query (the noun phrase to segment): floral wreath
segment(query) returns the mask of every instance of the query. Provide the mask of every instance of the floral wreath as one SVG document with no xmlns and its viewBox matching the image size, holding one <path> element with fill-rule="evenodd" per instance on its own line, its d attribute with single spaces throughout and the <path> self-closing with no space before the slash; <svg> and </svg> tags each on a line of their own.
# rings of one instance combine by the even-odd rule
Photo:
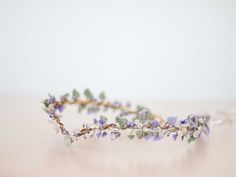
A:
<svg viewBox="0 0 236 177">
<path fill-rule="evenodd" d="M 110 136 L 111 140 L 114 140 L 121 136 L 123 130 L 128 130 L 131 132 L 127 135 L 130 140 L 136 138 L 157 141 L 166 137 L 172 137 L 174 141 L 178 138 L 182 140 L 187 140 L 189 143 L 199 138 L 203 134 L 209 135 L 209 128 L 208 123 L 210 119 L 210 115 L 204 114 L 201 115 L 197 114 L 190 114 L 184 119 L 179 119 L 176 117 L 168 117 L 164 119 L 159 115 L 153 113 L 147 108 L 139 105 L 133 110 L 130 103 L 123 104 L 118 101 L 111 102 L 106 100 L 105 92 L 101 92 L 97 99 L 89 89 L 85 89 L 83 93 L 83 99 L 77 89 L 73 89 L 72 94 L 65 94 L 57 98 L 54 96 L 49 94 L 48 98 L 43 101 L 43 109 L 50 116 L 49 121 L 55 125 L 57 133 L 61 133 L 64 137 L 65 144 L 70 145 L 74 142 L 78 141 L 80 137 L 86 138 L 95 136 L 99 138 Z M 78 105 L 78 112 L 87 111 L 88 114 L 102 112 L 106 111 L 110 109 L 118 113 L 115 117 L 115 122 L 109 122 L 107 117 L 100 115 L 94 118 L 92 124 L 84 123 L 82 128 L 71 131 L 67 130 L 61 120 L 62 113 L 67 105 Z"/>
</svg>

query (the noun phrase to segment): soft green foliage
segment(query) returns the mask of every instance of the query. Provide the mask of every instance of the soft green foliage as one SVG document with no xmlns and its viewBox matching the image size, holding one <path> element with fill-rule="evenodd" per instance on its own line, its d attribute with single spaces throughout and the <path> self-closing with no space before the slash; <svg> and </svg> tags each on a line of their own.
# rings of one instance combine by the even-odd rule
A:
<svg viewBox="0 0 236 177">
<path fill-rule="evenodd" d="M 123 129 L 127 127 L 128 120 L 125 118 L 121 118 L 117 117 L 116 120 L 116 121 L 119 125 L 121 129 Z"/>
<path fill-rule="evenodd" d="M 63 94 L 60 98 L 60 99 L 62 102 L 68 100 L 68 99 L 70 95 L 69 93 L 65 93 L 67 94 Z"/>
<path fill-rule="evenodd" d="M 136 109 L 137 111 L 141 111 L 141 110 L 145 109 L 145 107 L 140 105 L 137 105 Z"/>
<path fill-rule="evenodd" d="M 94 99 L 94 97 L 90 90 L 89 89 L 85 89 L 84 91 L 84 95 L 87 99 L 92 100 Z"/>
<path fill-rule="evenodd" d="M 58 98 L 55 97 L 49 94 L 48 98 L 42 101 L 43 105 L 44 105 L 43 110 L 49 114 L 51 120 L 56 119 L 56 123 L 61 130 L 61 133 L 68 136 L 65 137 L 66 144 L 70 144 L 73 142 L 68 131 L 64 127 L 64 126 L 60 121 L 61 116 L 60 114 L 66 106 L 73 104 L 78 106 L 78 110 L 80 113 L 84 110 L 90 113 L 97 113 L 100 109 L 103 110 L 109 109 L 114 110 L 119 110 L 119 113 L 115 119 L 116 123 L 108 122 L 107 124 L 107 118 L 101 115 L 99 119 L 94 118 L 93 124 L 92 125 L 85 123 L 83 125 L 83 129 L 78 130 L 78 133 L 73 135 L 76 139 L 82 135 L 86 139 L 86 135 L 93 136 L 95 133 L 97 137 L 105 137 L 110 130 L 110 135 L 112 140 L 117 138 L 122 134 L 118 131 L 125 130 L 130 130 L 128 138 L 132 140 L 136 137 L 139 139 L 152 140 L 156 141 L 162 139 L 162 138 L 171 136 L 174 140 L 179 139 L 185 140 L 190 143 L 200 137 L 201 133 L 209 134 L 209 127 L 207 124 L 210 118 L 209 115 L 190 115 L 185 119 L 176 122 L 177 117 L 168 117 L 166 122 L 160 122 L 155 119 L 155 115 L 151 113 L 149 109 L 142 106 L 138 106 L 136 110 L 126 108 L 131 104 L 128 104 L 128 106 L 124 106 L 121 102 L 117 101 L 111 102 L 105 101 L 106 97 L 104 92 L 101 92 L 97 97 L 93 95 L 89 89 L 84 90 L 82 96 L 75 88 L 71 94 L 65 94 Z M 81 95 L 82 99 L 79 99 Z"/>
<path fill-rule="evenodd" d="M 136 131 L 136 135 L 139 139 L 143 138 L 144 134 L 145 133 L 141 130 L 137 130 L 139 131 Z"/>
<path fill-rule="evenodd" d="M 43 103 L 46 108 L 48 108 L 49 104 L 50 105 L 47 99 L 45 99 Z"/>
<path fill-rule="evenodd" d="M 128 138 L 132 140 L 134 137 L 135 139 L 135 135 L 131 134 L 127 136 L 129 137 Z"/>
<path fill-rule="evenodd" d="M 101 108 L 96 105 L 92 105 L 87 107 L 87 112 L 90 113 L 97 113 L 100 109 Z"/>
<path fill-rule="evenodd" d="M 48 95 L 50 98 L 55 98 L 55 96 L 50 94 L 49 92 Z"/>
<path fill-rule="evenodd" d="M 196 138 L 192 136 L 190 136 L 189 140 L 188 138 L 188 143 L 190 143 L 195 140 L 196 140 Z"/>
<path fill-rule="evenodd" d="M 106 99 L 106 96 L 104 92 L 101 92 L 99 95 L 99 99 L 104 100 Z"/>
<path fill-rule="evenodd" d="M 65 94 L 60 97 L 66 99 L 68 98 L 70 94 L 68 93 Z"/>
<path fill-rule="evenodd" d="M 151 131 L 145 131 L 144 134 L 144 136 L 151 136 L 155 134 Z"/>
<path fill-rule="evenodd" d="M 79 92 L 75 89 L 73 89 L 72 94 L 72 98 L 73 100 L 77 100 L 80 96 Z"/>
<path fill-rule="evenodd" d="M 153 120 L 153 116 L 152 113 L 148 110 L 146 109 L 141 110 L 137 115 L 137 118 L 141 124 L 144 124 L 148 121 Z"/>
<path fill-rule="evenodd" d="M 80 106 L 79 104 L 78 111 L 80 114 L 86 107 L 86 105 L 81 104 Z"/>
</svg>

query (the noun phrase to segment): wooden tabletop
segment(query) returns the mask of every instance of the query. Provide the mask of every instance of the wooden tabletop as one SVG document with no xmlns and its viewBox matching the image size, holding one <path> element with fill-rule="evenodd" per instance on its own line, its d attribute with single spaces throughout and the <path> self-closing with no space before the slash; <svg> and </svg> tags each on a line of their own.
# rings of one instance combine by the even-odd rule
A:
<svg viewBox="0 0 236 177">
<path fill-rule="evenodd" d="M 190 144 L 180 141 L 175 142 L 171 139 L 166 139 L 156 142 L 141 140 L 129 140 L 124 136 L 114 141 L 110 141 L 109 138 L 99 139 L 94 138 L 85 140 L 82 139 L 78 142 L 69 147 L 66 147 L 62 136 L 55 133 L 51 124 L 49 124 L 47 115 L 42 111 L 41 98 L 27 97 L 12 97 L 2 96 L 0 99 L 0 172 L 0 177 L 40 177 L 44 176 L 55 177 L 72 177 L 77 176 L 86 177 L 95 176 L 99 177 L 128 176 L 142 177 L 155 176 L 210 177 L 236 177 L 236 130 L 234 121 L 236 116 L 236 104 L 232 103 L 178 102 L 168 102 L 142 101 L 141 104 L 147 105 L 154 111 L 164 116 L 169 115 L 173 115 L 184 116 L 191 112 L 215 112 L 214 116 L 228 116 L 233 122 L 224 125 L 212 127 L 210 135 Z M 82 122 L 91 121 L 94 115 L 77 115 L 73 108 L 69 108 L 62 119 L 68 127 L 72 129 L 78 127 Z"/>
</svg>

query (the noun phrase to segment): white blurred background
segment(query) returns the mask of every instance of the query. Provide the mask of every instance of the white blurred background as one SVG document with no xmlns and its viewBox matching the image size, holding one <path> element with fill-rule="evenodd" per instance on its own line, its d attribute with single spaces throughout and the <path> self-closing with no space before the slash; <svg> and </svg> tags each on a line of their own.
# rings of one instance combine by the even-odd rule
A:
<svg viewBox="0 0 236 177">
<path fill-rule="evenodd" d="M 157 100 L 196 100 L 219 101 L 236 101 L 236 0 L 198 0 L 194 1 L 158 0 L 154 1 L 146 0 L 92 1 L 70 0 L 66 1 L 56 0 L 48 1 L 0 0 L 0 95 L 25 95 L 46 96 L 48 92 L 55 94 L 62 94 L 70 91 L 74 88 L 83 89 L 87 87 L 96 92 L 104 90 L 108 93 L 109 97 L 118 98 L 152 99 Z"/>
</svg>

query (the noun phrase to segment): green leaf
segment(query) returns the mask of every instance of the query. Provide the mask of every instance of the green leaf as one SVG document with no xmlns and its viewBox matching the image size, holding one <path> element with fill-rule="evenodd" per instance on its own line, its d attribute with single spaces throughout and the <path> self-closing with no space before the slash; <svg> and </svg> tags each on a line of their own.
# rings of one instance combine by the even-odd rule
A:
<svg viewBox="0 0 236 177">
<path fill-rule="evenodd" d="M 55 96 L 50 94 L 49 92 L 48 95 L 50 97 L 55 98 Z"/>
<path fill-rule="evenodd" d="M 70 94 L 68 93 L 65 94 L 61 96 L 61 100 L 67 100 Z"/>
<path fill-rule="evenodd" d="M 81 104 L 78 108 L 78 112 L 81 113 L 86 107 L 86 105 Z"/>
<path fill-rule="evenodd" d="M 147 121 L 152 120 L 154 119 L 152 118 L 154 118 L 152 113 L 149 111 L 151 110 L 149 110 L 145 108 L 145 109 L 140 110 L 137 115 L 137 118 L 141 124 L 145 124 Z"/>
<path fill-rule="evenodd" d="M 144 132 L 144 136 L 149 136 L 153 135 L 153 132 L 149 131 L 145 131 L 147 132 Z"/>
<path fill-rule="evenodd" d="M 92 105 L 87 107 L 87 111 L 89 114 L 92 113 L 97 113 L 100 109 L 101 108 L 95 105 Z"/>
<path fill-rule="evenodd" d="M 139 111 L 137 115 L 137 118 L 141 124 L 145 124 L 146 122 L 146 110 L 144 109 L 140 111 Z"/>
<path fill-rule="evenodd" d="M 79 92 L 75 89 L 73 89 L 72 95 L 72 99 L 75 100 L 77 100 L 80 96 Z"/>
<path fill-rule="evenodd" d="M 188 143 L 190 143 L 195 140 L 196 140 L 196 138 L 192 136 L 190 136 L 189 140 L 188 138 Z"/>
<path fill-rule="evenodd" d="M 106 99 L 105 93 L 103 92 L 102 91 L 99 95 L 99 99 L 104 100 Z"/>
<path fill-rule="evenodd" d="M 145 109 L 145 107 L 140 105 L 137 105 L 136 110 L 138 111 L 142 111 L 140 110 Z"/>
<path fill-rule="evenodd" d="M 44 102 L 43 102 L 45 107 L 48 108 L 49 104 L 50 105 L 47 99 L 45 99 Z"/>
<path fill-rule="evenodd" d="M 145 133 L 141 130 L 139 130 L 136 132 L 136 136 L 140 139 L 143 138 L 144 134 Z"/>
<path fill-rule="evenodd" d="M 90 90 L 89 89 L 85 89 L 84 94 L 87 99 L 92 100 L 94 99 L 94 97 Z"/>
<path fill-rule="evenodd" d="M 135 139 L 135 135 L 130 134 L 129 136 L 128 134 L 128 138 L 132 140 L 134 137 Z"/>
<path fill-rule="evenodd" d="M 115 121 L 117 123 L 119 123 L 120 119 L 120 117 L 118 116 L 116 116 Z"/>
<path fill-rule="evenodd" d="M 137 117 L 133 117 L 131 120 L 134 122 L 139 119 Z"/>
<path fill-rule="evenodd" d="M 122 129 L 126 128 L 128 121 L 126 118 L 119 118 L 118 120 L 118 124 L 119 124 L 121 129 Z"/>
</svg>

